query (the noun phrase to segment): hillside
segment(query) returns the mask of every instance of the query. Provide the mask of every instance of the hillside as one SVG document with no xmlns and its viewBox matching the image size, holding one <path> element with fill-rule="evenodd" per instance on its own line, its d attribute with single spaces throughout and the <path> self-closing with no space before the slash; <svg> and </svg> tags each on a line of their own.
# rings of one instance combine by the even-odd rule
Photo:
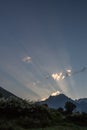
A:
<svg viewBox="0 0 87 130">
<path fill-rule="evenodd" d="M 0 88 L 0 97 L 8 98 L 11 97 L 18 97 L 12 93 L 1 87 Z"/>
<path fill-rule="evenodd" d="M 47 104 L 49 108 L 59 109 L 57 108 L 61 107 L 64 108 L 65 103 L 68 101 L 73 102 L 76 106 L 76 107 L 75 111 L 84 112 L 86 112 L 87 114 L 87 98 L 83 98 L 76 100 L 74 100 L 70 98 L 63 94 L 58 94 L 60 95 L 52 96 L 52 95 L 44 101 L 40 101 L 39 104 Z M 13 97 L 20 98 L 18 97 L 12 93 L 1 87 L 0 88 L 0 97 L 9 98 L 9 97 Z"/>
<path fill-rule="evenodd" d="M 3 96 L 1 97 L 5 97 L 0 99 L 0 130 L 19 130 L 17 129 L 23 130 L 21 129 L 25 130 L 33 128 L 37 128 L 39 130 L 39 128 L 46 129 L 44 128 L 49 127 L 49 130 L 52 126 L 54 130 L 55 128 L 53 127 L 58 126 L 63 126 L 63 124 L 65 129 L 65 125 L 68 126 L 73 127 L 74 125 L 78 125 L 78 127 L 83 126 L 87 127 L 87 114 L 85 113 L 78 113 L 76 112 L 72 113 L 68 113 L 67 109 L 64 109 L 65 102 L 69 101 L 75 103 L 79 109 L 80 111 L 87 108 L 85 105 L 86 105 L 86 100 L 87 99 L 80 100 L 80 99 L 75 101 L 63 94 L 61 94 L 54 96 L 49 96 L 49 98 L 39 104 L 33 103 L 35 102 L 31 102 L 18 98 L 8 98 L 11 97 L 16 97 L 15 95 L 6 90 L 1 87 L 0 88 L 0 92 Z M 63 107 L 63 110 L 61 111 L 57 110 L 58 107 Z M 48 104 L 49 107 L 48 108 L 46 104 Z M 54 109 L 49 109 L 51 108 L 56 108 Z M 85 100 L 85 102 L 83 101 L 84 100 Z M 81 102 L 82 104 L 79 103 Z M 46 105 L 41 105 L 44 104 Z M 58 127 L 57 128 L 58 130 Z M 63 130 L 63 127 L 62 128 Z"/>
</svg>

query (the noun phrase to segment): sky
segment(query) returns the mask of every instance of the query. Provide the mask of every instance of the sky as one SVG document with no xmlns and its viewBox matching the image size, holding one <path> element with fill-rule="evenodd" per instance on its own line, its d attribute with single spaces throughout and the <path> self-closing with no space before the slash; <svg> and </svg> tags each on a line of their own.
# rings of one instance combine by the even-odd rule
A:
<svg viewBox="0 0 87 130">
<path fill-rule="evenodd" d="M 0 0 L 0 86 L 8 90 L 18 96 L 26 99 L 35 100 L 40 100 L 44 98 L 47 98 L 50 94 L 58 92 L 59 93 L 63 93 L 68 96 L 74 99 L 87 97 L 87 70 L 83 71 L 85 66 L 87 68 L 87 1 L 85 0 Z M 62 81 L 60 78 L 62 74 Z M 69 71 L 68 76 L 66 75 Z"/>
</svg>

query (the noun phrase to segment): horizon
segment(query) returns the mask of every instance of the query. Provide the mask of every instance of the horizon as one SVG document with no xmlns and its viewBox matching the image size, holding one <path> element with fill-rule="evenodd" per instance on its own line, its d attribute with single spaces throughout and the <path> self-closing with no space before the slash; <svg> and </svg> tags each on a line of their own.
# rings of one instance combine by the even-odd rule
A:
<svg viewBox="0 0 87 130">
<path fill-rule="evenodd" d="M 26 1 L 22 0 L 21 1 L 15 0 L 16 1 L 8 0 L 9 1 L 3 0 L 5 1 L 0 1 L 0 22 L 1 20 L 0 29 L 0 82 L 0 86 L 4 87 L 4 89 L 10 91 L 19 97 L 34 100 L 40 100 L 47 97 L 53 93 L 57 92 L 62 93 L 73 99 L 86 98 L 87 96 L 87 59 L 86 61 L 87 53 L 87 1 L 77 0 L 41 0 Z"/>
<path fill-rule="evenodd" d="M 57 92 L 54 92 L 49 95 L 47 95 L 49 96 L 41 99 L 34 100 L 23 98 L 21 99 L 26 100 L 30 100 L 32 102 L 42 101 L 42 102 L 50 98 L 51 97 L 56 97 L 60 95 L 63 95 L 69 98 L 70 99 L 72 99 L 74 101 L 82 99 L 87 99 L 87 97 L 81 98 L 81 97 L 77 99 L 74 99 L 68 96 L 63 93 L 60 93 L 59 91 L 55 91 Z M 19 98 L 21 97 L 19 97 L 10 91 L 9 91 L 6 89 L 0 86 L 1 89 L 5 89 L 3 90 L 6 91 L 11 94 L 12 94 L 13 97 L 13 95 Z"/>
</svg>

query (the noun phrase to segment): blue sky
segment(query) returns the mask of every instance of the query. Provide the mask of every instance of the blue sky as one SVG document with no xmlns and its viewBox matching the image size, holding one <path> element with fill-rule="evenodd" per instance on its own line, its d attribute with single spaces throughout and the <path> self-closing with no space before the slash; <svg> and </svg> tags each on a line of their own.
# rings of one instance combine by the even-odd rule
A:
<svg viewBox="0 0 87 130">
<path fill-rule="evenodd" d="M 27 98 L 33 100 L 39 100 L 43 98 L 47 97 L 54 92 L 59 91 L 74 99 L 82 97 L 87 97 L 87 71 L 82 72 L 75 75 L 70 76 L 65 79 L 60 81 L 56 81 L 52 79 L 51 75 L 57 73 L 64 72 L 68 69 L 72 70 L 73 73 L 80 70 L 84 67 L 87 67 L 87 0 L 28 0 L 1 0 L 0 3 L 0 85 L 4 88 L 23 98 Z M 49 78 L 45 78 L 49 75 Z"/>
</svg>

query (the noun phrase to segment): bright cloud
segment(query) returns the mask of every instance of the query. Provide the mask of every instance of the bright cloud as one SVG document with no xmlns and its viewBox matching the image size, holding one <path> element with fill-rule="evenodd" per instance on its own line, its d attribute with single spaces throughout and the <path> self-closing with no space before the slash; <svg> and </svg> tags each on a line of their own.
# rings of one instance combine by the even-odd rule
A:
<svg viewBox="0 0 87 130">
<path fill-rule="evenodd" d="M 67 76 L 71 76 L 71 70 L 66 70 L 66 74 Z"/>
<path fill-rule="evenodd" d="M 66 70 L 66 71 L 62 73 L 63 72 L 57 73 L 53 73 L 51 76 L 54 80 L 59 81 L 65 79 L 67 77 L 71 76 L 72 75 L 72 71 L 70 69 Z"/>
<path fill-rule="evenodd" d="M 55 96 L 60 94 L 60 92 L 58 91 L 51 93 L 51 96 Z M 48 97 L 40 99 L 42 100 L 40 101 L 46 101 L 44 100 L 48 99 L 49 95 Z"/>
<path fill-rule="evenodd" d="M 48 98 L 42 98 L 41 101 L 44 101 Z"/>
<path fill-rule="evenodd" d="M 69 73 L 71 73 L 71 70 L 65 70 Z"/>
<path fill-rule="evenodd" d="M 61 73 L 54 73 L 51 75 L 53 79 L 58 81 L 62 79 L 63 75 L 62 71 Z"/>
<path fill-rule="evenodd" d="M 60 94 L 60 92 L 58 91 L 54 92 L 50 95 L 52 96 L 55 96 Z"/>
<path fill-rule="evenodd" d="M 32 62 L 32 58 L 28 56 L 25 56 L 22 60 L 23 62 L 30 63 Z"/>
</svg>

